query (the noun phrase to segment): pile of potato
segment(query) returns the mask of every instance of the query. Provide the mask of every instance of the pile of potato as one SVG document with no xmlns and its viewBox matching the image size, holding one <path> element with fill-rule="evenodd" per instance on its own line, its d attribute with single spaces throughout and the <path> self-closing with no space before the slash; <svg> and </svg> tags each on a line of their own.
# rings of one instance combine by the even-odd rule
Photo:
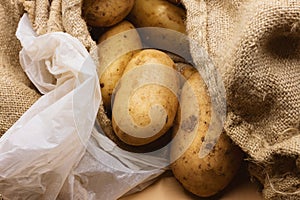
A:
<svg viewBox="0 0 300 200">
<path fill-rule="evenodd" d="M 168 142 L 172 139 L 170 160 L 172 160 L 171 168 L 174 175 L 187 190 L 201 197 L 208 197 L 216 194 L 227 186 L 239 168 L 242 158 L 242 153 L 223 132 L 211 152 L 204 158 L 199 158 L 199 152 L 210 123 L 212 114 L 211 102 L 207 87 L 200 75 L 195 68 L 181 57 L 161 50 L 152 48 L 144 49 L 139 33 L 135 28 L 148 27 L 158 27 L 165 28 L 185 34 L 185 20 L 186 12 L 184 6 L 177 0 L 84 0 L 83 9 L 83 16 L 91 29 L 91 34 L 98 44 L 99 52 L 99 63 L 98 73 L 104 107 L 111 119 L 114 133 L 120 141 L 135 148 L 152 144 L 157 147 L 162 145 L 162 138 L 167 139 L 166 135 L 170 135 Z M 176 42 L 170 38 L 165 42 Z M 178 78 L 180 73 L 183 78 Z M 199 106 L 199 110 L 194 109 Z"/>
</svg>

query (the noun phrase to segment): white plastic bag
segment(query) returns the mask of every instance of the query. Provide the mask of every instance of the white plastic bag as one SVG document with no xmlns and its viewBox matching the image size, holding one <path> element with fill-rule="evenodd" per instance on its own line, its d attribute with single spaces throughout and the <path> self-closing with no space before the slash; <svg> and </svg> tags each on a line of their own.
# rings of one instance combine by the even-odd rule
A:
<svg viewBox="0 0 300 200">
<path fill-rule="evenodd" d="M 32 29 L 27 16 L 26 15 L 21 18 L 18 29 L 16 34 L 23 47 L 20 53 L 20 60 L 23 68 L 31 80 L 42 93 L 46 93 L 0 138 L 0 192 L 5 198 L 12 199 L 55 199 L 60 191 L 66 178 L 74 166 L 78 163 L 85 152 L 86 146 L 92 130 L 101 97 L 95 65 L 89 54 L 81 43 L 76 39 L 65 33 L 52 33 L 43 35 L 37 37 Z"/>
<path fill-rule="evenodd" d="M 72 199 L 112 200 L 116 199 L 126 194 L 136 192 L 142 190 L 154 181 L 156 177 L 163 173 L 168 164 L 168 160 L 153 156 L 149 156 L 142 154 L 131 153 L 123 150 L 118 147 L 111 141 L 107 137 L 103 135 L 95 128 L 93 131 L 86 153 L 76 168 L 70 174 L 60 194 L 58 199 L 67 199 L 74 200 Z"/>
</svg>

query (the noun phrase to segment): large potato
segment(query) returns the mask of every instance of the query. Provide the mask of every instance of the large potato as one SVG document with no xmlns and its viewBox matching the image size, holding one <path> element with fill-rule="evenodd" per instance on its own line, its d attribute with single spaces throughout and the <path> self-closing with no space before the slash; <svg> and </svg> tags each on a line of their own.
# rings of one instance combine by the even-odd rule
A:
<svg viewBox="0 0 300 200">
<path fill-rule="evenodd" d="M 88 25 L 100 27 L 107 27 L 112 26 L 122 21 L 128 14 L 131 10 L 134 4 L 134 0 L 84 0 L 83 3 L 83 15 L 86 20 Z"/>
<path fill-rule="evenodd" d="M 176 115 L 178 103 L 177 96 L 179 88 L 179 83 L 174 64 L 171 58 L 164 53 L 157 50 L 147 49 L 135 54 L 128 64 L 125 70 L 115 95 L 113 104 L 112 119 L 113 128 L 117 136 L 125 143 L 136 146 L 147 144 L 154 141 L 166 133 L 173 124 L 174 119 Z"/>
<path fill-rule="evenodd" d="M 101 91 L 103 100 L 104 107 L 108 110 L 111 110 L 111 98 L 114 89 L 117 83 L 121 77 L 127 64 L 133 55 L 136 50 L 141 49 L 142 45 L 138 34 L 134 27 L 129 21 L 124 21 L 116 25 L 111 28 L 100 37 L 98 42 L 99 62 L 98 75 L 100 82 Z"/>
<path fill-rule="evenodd" d="M 185 34 L 185 25 L 184 21 L 186 17 L 185 11 L 181 8 L 180 8 L 165 0 L 136 0 L 136 1 L 129 15 L 129 20 L 137 27 L 159 27 L 171 29 Z"/>
<path fill-rule="evenodd" d="M 181 110 L 178 116 L 178 121 L 174 130 L 174 138 L 171 147 L 171 161 L 174 161 L 171 166 L 174 175 L 183 186 L 185 188 L 189 191 L 201 197 L 208 197 L 216 194 L 227 186 L 238 170 L 240 166 L 242 158 L 242 154 L 239 148 L 235 146 L 226 134 L 222 133 L 216 144 L 207 156 L 203 158 L 199 157 L 200 148 L 204 140 L 212 120 L 213 113 L 211 109 L 211 103 L 207 88 L 204 82 L 198 73 L 194 73 L 186 82 L 182 90 L 180 102 Z M 204 147 L 210 149 L 214 143 L 209 143 Z M 211 128 L 212 132 L 214 132 L 214 123 Z"/>
</svg>

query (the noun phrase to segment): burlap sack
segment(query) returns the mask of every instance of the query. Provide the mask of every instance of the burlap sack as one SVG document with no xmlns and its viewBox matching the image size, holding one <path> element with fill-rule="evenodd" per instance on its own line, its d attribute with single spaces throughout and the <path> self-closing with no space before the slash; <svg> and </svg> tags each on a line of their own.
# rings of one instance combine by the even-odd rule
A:
<svg viewBox="0 0 300 200">
<path fill-rule="evenodd" d="M 88 28 L 86 23 L 82 17 L 82 0 L 54 0 L 50 1 L 46 0 L 38 0 L 34 1 L 28 0 L 20 0 L 23 4 L 25 10 L 28 14 L 33 26 L 33 28 L 39 36 L 40 35 L 52 32 L 64 32 L 68 33 L 79 40 L 86 48 L 90 53 L 95 62 L 98 63 L 97 48 L 96 43 L 92 39 L 89 33 Z"/>
<path fill-rule="evenodd" d="M 18 4 L 10 0 L 1 0 L 0 5 L 0 137 L 5 133 L 7 129 L 11 127 L 20 117 L 40 96 L 33 87 L 31 83 L 23 71 L 20 65 L 18 56 L 21 46 L 15 35 L 16 30 L 18 22 L 20 17 L 23 12 L 22 7 Z"/>
<path fill-rule="evenodd" d="M 228 114 L 225 129 L 227 133 L 249 156 L 249 169 L 253 176 L 257 177 L 264 186 L 263 193 L 265 199 L 300 199 L 300 166 L 299 162 L 300 146 L 299 124 L 300 120 L 300 1 L 296 0 L 259 0 L 183 0 L 187 10 L 187 31 L 190 37 L 197 41 L 207 50 L 215 65 L 222 74 L 227 92 Z M 193 55 L 194 59 L 198 59 L 197 55 Z M 192 53 L 196 51 L 191 48 Z"/>
</svg>

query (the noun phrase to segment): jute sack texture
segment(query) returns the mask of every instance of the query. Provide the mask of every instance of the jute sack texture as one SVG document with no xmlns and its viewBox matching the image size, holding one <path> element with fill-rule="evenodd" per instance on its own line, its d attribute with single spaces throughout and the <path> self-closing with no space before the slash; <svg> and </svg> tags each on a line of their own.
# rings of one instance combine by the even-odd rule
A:
<svg viewBox="0 0 300 200">
<path fill-rule="evenodd" d="M 264 199 L 300 199 L 300 136 L 299 132 L 300 112 L 300 1 L 296 0 L 222 0 L 183 0 L 187 10 L 187 31 L 190 37 L 197 42 L 207 50 L 215 65 L 222 75 L 225 85 L 227 96 L 228 111 L 225 129 L 227 133 L 249 156 L 249 172 L 264 185 L 263 193 Z M 196 52 L 192 46 L 191 53 Z M 200 59 L 194 54 L 194 59 Z"/>
<path fill-rule="evenodd" d="M 20 65 L 18 56 L 21 49 L 21 46 L 15 35 L 16 30 L 19 19 L 23 11 L 22 7 L 18 4 L 13 2 L 10 0 L 1 0 L 0 5 L 0 137 L 5 133 L 7 129 L 11 127 L 30 106 L 38 99 L 40 95 L 34 90 L 32 85 L 23 71 Z"/>
</svg>

